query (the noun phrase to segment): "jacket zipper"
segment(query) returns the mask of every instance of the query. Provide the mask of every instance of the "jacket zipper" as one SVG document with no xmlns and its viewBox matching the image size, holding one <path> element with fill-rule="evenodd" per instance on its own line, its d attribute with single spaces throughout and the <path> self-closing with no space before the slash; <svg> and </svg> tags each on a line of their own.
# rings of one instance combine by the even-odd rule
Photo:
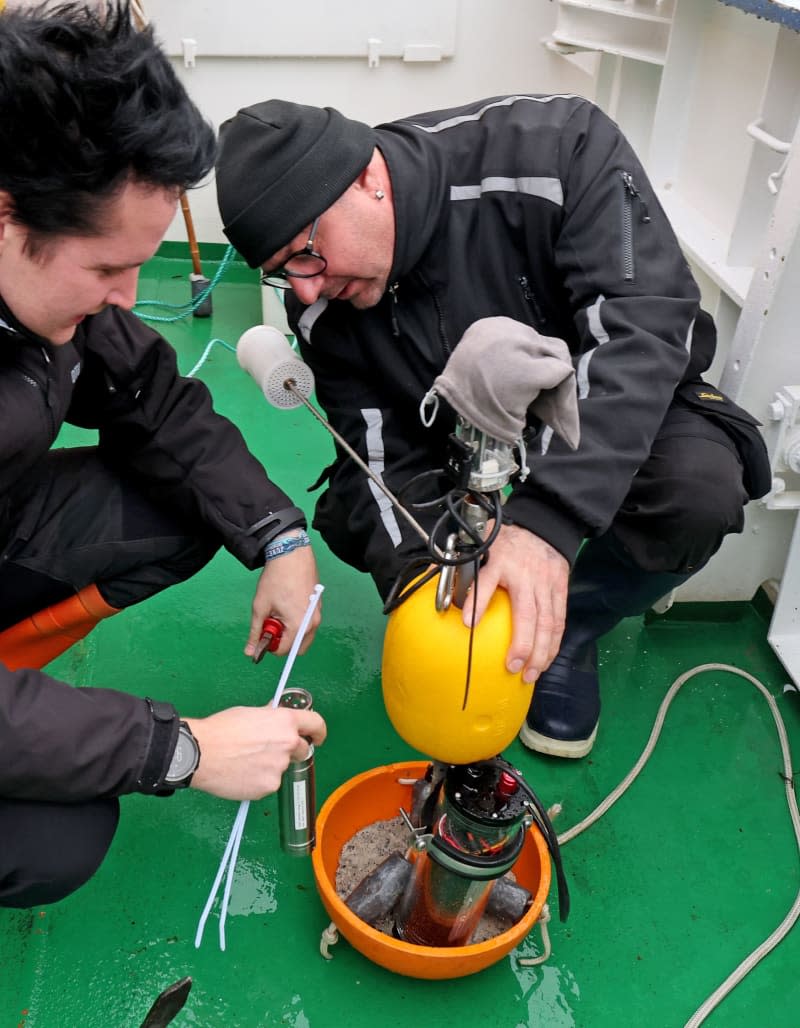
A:
<svg viewBox="0 0 800 1028">
<path fill-rule="evenodd" d="M 417 276 L 422 284 L 429 293 L 433 301 L 437 316 L 439 337 L 447 358 L 453 353 L 448 341 L 444 313 L 439 298 L 422 273 L 416 272 Z M 397 283 L 389 289 L 395 304 L 392 321 L 393 331 L 396 327 L 395 335 L 399 335 L 399 323 L 396 312 L 400 310 L 397 295 L 398 285 Z"/>
<path fill-rule="evenodd" d="M 430 294 L 436 310 L 437 316 L 439 335 L 445 354 L 448 358 L 452 353 L 452 349 L 449 343 L 447 335 L 444 313 L 436 291 L 430 285 L 422 273 L 418 273 L 420 280 Z"/>
<path fill-rule="evenodd" d="M 651 220 L 646 202 L 642 198 L 629 172 L 623 171 L 621 173 L 624 188 L 622 220 L 623 254 L 623 272 L 625 281 L 633 281 L 635 277 L 634 244 L 633 235 L 633 209 L 634 201 L 638 202 L 640 211 L 640 219 L 642 223 L 649 223 Z"/>
<path fill-rule="evenodd" d="M 398 338 L 400 334 L 399 318 L 398 313 L 399 307 L 397 294 L 398 288 L 398 282 L 388 288 L 391 299 L 390 312 L 392 333 L 393 337 Z"/>
<path fill-rule="evenodd" d="M 446 331 L 443 311 L 437 295 L 432 289 L 431 293 L 437 314 L 439 333 L 445 353 L 449 357 L 452 353 L 452 349 L 449 344 Z"/>
<path fill-rule="evenodd" d="M 41 352 L 45 365 L 45 385 L 43 391 L 52 431 L 54 439 L 57 432 L 57 428 L 53 410 L 51 391 L 52 386 L 50 368 L 51 361 L 45 349 L 42 346 Z"/>
<path fill-rule="evenodd" d="M 535 295 L 531 290 L 527 276 L 523 275 L 518 275 L 517 281 L 523 292 L 523 296 L 530 306 L 537 322 L 537 327 L 541 327 L 544 323 L 544 319 L 541 308 Z"/>
<path fill-rule="evenodd" d="M 45 365 L 44 380 L 42 384 L 31 375 L 19 368 L 15 369 L 16 373 L 26 382 L 32 387 L 40 392 L 44 400 L 47 411 L 52 433 L 54 438 L 57 433 L 57 428 L 53 412 L 50 391 L 50 379 L 48 367 L 51 362 L 49 356 L 44 348 L 39 348 Z"/>
</svg>

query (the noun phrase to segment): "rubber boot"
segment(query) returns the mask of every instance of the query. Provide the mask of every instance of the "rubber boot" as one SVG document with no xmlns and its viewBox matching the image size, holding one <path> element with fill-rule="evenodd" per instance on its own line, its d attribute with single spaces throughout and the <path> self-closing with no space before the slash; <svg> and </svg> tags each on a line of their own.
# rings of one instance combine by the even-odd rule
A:
<svg viewBox="0 0 800 1028">
<path fill-rule="evenodd" d="M 74 595 L 40 611 L 0 632 L 0 660 L 10 671 L 22 668 L 41 668 L 88 634 L 103 619 L 117 613 L 117 609 L 107 604 L 95 585 L 89 585 Z"/>
<path fill-rule="evenodd" d="M 647 572 L 627 562 L 618 546 L 607 535 L 586 544 L 578 556 L 570 581 L 565 632 L 558 655 L 550 666 L 537 680 L 527 719 L 520 732 L 520 740 L 530 749 L 553 756 L 580 758 L 589 753 L 595 740 L 600 712 L 600 696 L 597 663 L 597 640 L 616 626 L 623 618 L 643 613 L 661 598 L 686 581 L 695 573 Z"/>
</svg>

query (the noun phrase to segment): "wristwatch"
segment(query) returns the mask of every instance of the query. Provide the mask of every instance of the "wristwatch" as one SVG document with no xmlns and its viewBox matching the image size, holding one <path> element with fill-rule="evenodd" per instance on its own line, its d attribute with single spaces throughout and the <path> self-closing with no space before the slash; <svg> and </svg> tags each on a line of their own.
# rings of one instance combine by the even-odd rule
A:
<svg viewBox="0 0 800 1028">
<path fill-rule="evenodd" d="M 184 788 L 189 786 L 193 775 L 199 765 L 200 757 L 200 748 L 189 727 L 186 722 L 181 721 L 179 725 L 178 737 L 170 765 L 164 779 L 165 783 L 174 788 Z"/>
</svg>

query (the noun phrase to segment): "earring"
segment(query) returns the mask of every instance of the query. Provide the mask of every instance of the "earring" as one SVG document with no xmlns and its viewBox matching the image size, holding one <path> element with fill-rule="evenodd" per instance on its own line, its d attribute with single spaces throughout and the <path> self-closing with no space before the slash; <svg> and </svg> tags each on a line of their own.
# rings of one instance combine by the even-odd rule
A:
<svg viewBox="0 0 800 1028">
<path fill-rule="evenodd" d="M 382 189 L 378 189 L 377 191 L 376 189 L 375 195 L 376 199 L 381 200 L 385 197 L 385 193 Z"/>
</svg>

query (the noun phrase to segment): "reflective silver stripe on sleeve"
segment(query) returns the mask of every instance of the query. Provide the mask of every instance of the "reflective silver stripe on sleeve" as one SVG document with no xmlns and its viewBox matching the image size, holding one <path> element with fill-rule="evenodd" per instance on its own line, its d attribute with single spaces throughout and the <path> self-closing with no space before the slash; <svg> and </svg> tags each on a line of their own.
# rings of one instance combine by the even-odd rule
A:
<svg viewBox="0 0 800 1028">
<path fill-rule="evenodd" d="M 421 125 L 411 122 L 415 127 L 429 133 L 434 133 L 449 129 L 470 121 L 477 121 L 488 111 L 494 108 L 510 106 L 519 101 L 526 101 L 538 103 L 547 103 L 560 99 L 584 99 L 572 94 L 555 94 L 546 96 L 514 95 L 500 99 L 484 106 L 472 114 L 462 115 L 447 119 L 434 125 Z"/>
<path fill-rule="evenodd" d="M 535 196 L 549 200 L 559 206 L 563 206 L 563 188 L 559 179 L 550 177 L 521 177 L 517 178 L 493 176 L 483 179 L 479 185 L 473 185 L 451 186 L 450 197 L 451 201 L 478 199 L 483 193 L 492 192 L 512 192 Z"/>
<path fill-rule="evenodd" d="M 320 298 L 313 304 L 306 309 L 301 316 L 298 323 L 298 327 L 306 343 L 311 345 L 311 341 L 310 337 L 313 326 L 317 319 L 324 311 L 328 304 L 328 300 L 324 298 Z"/>
<path fill-rule="evenodd" d="M 579 360 L 576 371 L 576 379 L 578 398 L 582 399 L 588 396 L 590 391 L 589 372 L 589 366 L 592 358 L 600 346 L 609 341 L 609 336 L 602 324 L 600 310 L 605 298 L 601 293 L 592 306 L 587 309 L 587 317 L 589 332 L 596 341 L 598 345 L 586 353 Z M 543 455 L 547 453 L 554 431 L 548 427 L 542 433 L 540 451 Z"/>
<path fill-rule="evenodd" d="M 367 458 L 369 469 L 383 482 L 385 452 L 382 435 L 383 419 L 380 409 L 362 409 L 361 413 L 367 428 L 366 434 Z M 402 535 L 391 502 L 372 480 L 368 478 L 368 485 L 379 510 L 381 520 L 388 535 L 396 549 L 402 541 Z"/>
<path fill-rule="evenodd" d="M 589 377 L 589 365 L 599 346 L 609 341 L 609 337 L 601 321 L 600 309 L 605 300 L 604 295 L 599 295 L 593 305 L 586 310 L 589 332 L 596 341 L 598 346 L 583 355 L 579 361 L 576 374 L 579 400 L 589 395 L 590 388 Z"/>
<path fill-rule="evenodd" d="M 693 332 L 695 324 L 696 319 L 692 319 L 688 329 L 686 341 L 685 346 L 687 353 L 691 354 L 692 343 L 693 339 Z"/>
</svg>

